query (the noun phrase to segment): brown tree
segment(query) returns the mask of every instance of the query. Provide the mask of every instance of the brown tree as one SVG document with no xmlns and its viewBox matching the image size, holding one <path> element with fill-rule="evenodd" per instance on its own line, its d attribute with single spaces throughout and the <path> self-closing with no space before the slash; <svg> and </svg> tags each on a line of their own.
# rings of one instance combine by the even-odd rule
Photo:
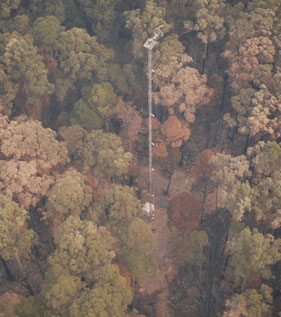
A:
<svg viewBox="0 0 281 317">
<path fill-rule="evenodd" d="M 170 115 L 168 118 L 161 127 L 161 132 L 163 133 L 165 140 L 172 148 L 176 148 L 181 146 L 183 141 L 184 141 L 188 140 L 190 135 L 190 131 L 186 122 L 181 121 L 174 115 Z"/>
<path fill-rule="evenodd" d="M 183 192 L 173 198 L 170 204 L 168 212 L 170 218 L 177 226 L 187 230 L 190 232 L 199 226 L 200 212 L 200 204 L 195 197 L 191 194 L 187 192 Z"/>
<path fill-rule="evenodd" d="M 167 147 L 164 142 L 159 140 L 160 141 L 157 141 L 153 147 L 153 156 L 158 158 L 160 159 L 164 159 L 168 157 L 168 152 Z"/>
<path fill-rule="evenodd" d="M 0 167 L 0 180 L 2 189 L 8 196 L 19 200 L 26 208 L 37 203 L 40 199 L 46 195 L 50 185 L 54 183 L 55 177 L 51 170 L 62 165 L 69 161 L 67 148 L 63 142 L 59 142 L 56 138 L 56 134 L 53 130 L 43 128 L 41 124 L 37 121 L 28 119 L 24 117 L 20 117 L 16 120 L 9 122 L 6 116 L 0 116 L 0 152 L 2 156 Z"/>
<path fill-rule="evenodd" d="M 118 112 L 118 117 L 122 118 L 123 124 L 123 128 L 120 134 L 124 145 L 125 149 L 131 152 L 132 152 L 133 148 L 133 143 L 138 139 L 140 131 L 141 131 L 142 121 L 143 121 L 139 113 L 132 104 L 124 103 L 122 107 L 121 106 Z"/>
<path fill-rule="evenodd" d="M 263 3 L 262 8 L 259 2 L 254 2 L 247 6 L 241 2 L 231 10 L 227 20 L 230 30 L 229 34 L 230 34 L 229 40 L 226 44 L 226 49 L 223 55 L 229 62 L 229 67 L 227 71 L 230 77 L 231 85 L 234 90 L 238 90 L 242 88 L 249 88 L 255 71 L 260 64 L 272 64 L 274 59 L 275 51 L 275 47 L 271 37 L 273 32 L 274 20 L 276 13 L 280 10 L 277 5 L 273 5 L 273 3 Z"/>
<path fill-rule="evenodd" d="M 213 175 L 215 166 L 211 159 L 214 155 L 214 153 L 211 149 L 207 149 L 203 151 L 198 155 L 197 155 L 194 166 L 192 168 L 191 173 L 193 177 L 198 178 L 208 179 Z"/>
<path fill-rule="evenodd" d="M 213 90 L 206 85 L 207 79 L 207 75 L 200 75 L 197 69 L 187 66 L 186 67 L 179 69 L 175 75 L 174 75 L 169 84 L 161 86 L 160 91 L 153 94 L 155 104 L 160 104 L 164 106 L 171 107 L 181 106 L 181 112 L 185 113 L 186 111 L 185 117 L 187 121 L 192 122 L 194 121 L 192 114 L 194 114 L 197 107 L 201 105 L 205 105 L 209 103 L 213 95 Z"/>
<path fill-rule="evenodd" d="M 254 73 L 260 64 L 266 64 L 273 63 L 274 60 L 275 50 L 274 46 L 271 40 L 267 37 L 252 37 L 254 38 L 247 39 L 244 43 L 244 45 L 240 45 L 238 52 L 233 52 L 230 50 L 226 50 L 223 55 L 227 59 L 231 62 L 230 66 L 227 71 L 232 81 L 232 89 L 238 89 L 244 87 L 250 87 L 250 83 L 254 78 Z"/>
</svg>

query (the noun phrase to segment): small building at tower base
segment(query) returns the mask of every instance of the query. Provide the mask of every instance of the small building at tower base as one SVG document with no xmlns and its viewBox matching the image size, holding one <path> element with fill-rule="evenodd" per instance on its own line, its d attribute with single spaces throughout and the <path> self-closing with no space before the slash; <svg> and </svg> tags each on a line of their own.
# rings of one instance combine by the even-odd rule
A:
<svg viewBox="0 0 281 317">
<path fill-rule="evenodd" d="M 155 208 L 154 204 L 150 203 L 151 202 L 146 202 L 143 207 L 142 210 L 145 215 L 150 216 L 153 214 Z"/>
</svg>

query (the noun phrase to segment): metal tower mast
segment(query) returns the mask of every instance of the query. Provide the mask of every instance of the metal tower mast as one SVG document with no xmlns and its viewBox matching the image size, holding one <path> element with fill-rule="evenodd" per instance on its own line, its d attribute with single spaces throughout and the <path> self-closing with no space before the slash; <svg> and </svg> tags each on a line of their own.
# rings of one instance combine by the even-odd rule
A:
<svg viewBox="0 0 281 317">
<path fill-rule="evenodd" d="M 147 39 L 143 46 L 148 49 L 148 124 L 149 134 L 148 138 L 149 160 L 149 201 L 148 208 L 147 212 L 153 215 L 154 208 L 153 199 L 154 195 L 153 188 L 154 187 L 153 180 L 152 154 L 152 144 L 153 146 L 152 137 L 152 119 L 153 115 L 152 110 L 152 71 L 153 73 L 152 66 L 152 50 L 156 44 L 158 39 L 163 36 L 163 32 L 161 30 L 162 25 L 158 27 L 157 26 L 154 36 L 151 38 Z"/>
<path fill-rule="evenodd" d="M 152 167 L 152 49 L 149 48 L 148 51 L 148 126 L 149 134 L 148 138 L 149 158 L 149 191 L 151 200 L 150 203 L 152 203 L 153 188 Z"/>
</svg>

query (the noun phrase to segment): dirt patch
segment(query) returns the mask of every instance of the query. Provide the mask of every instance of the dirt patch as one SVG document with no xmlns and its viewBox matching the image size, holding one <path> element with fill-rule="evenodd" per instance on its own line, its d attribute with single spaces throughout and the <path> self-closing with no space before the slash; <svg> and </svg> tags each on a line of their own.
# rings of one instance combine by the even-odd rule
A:
<svg viewBox="0 0 281 317">
<path fill-rule="evenodd" d="M 152 252 L 152 259 L 156 269 L 154 276 L 145 280 L 140 283 L 140 286 L 144 295 L 151 295 L 157 293 L 156 299 L 153 304 L 156 317 L 168 317 L 172 316 L 169 309 L 169 303 L 168 278 L 168 268 L 172 266 L 171 260 L 169 256 L 170 251 L 169 248 L 169 241 L 171 237 L 171 233 L 168 227 L 168 218 L 166 210 L 160 209 L 155 209 L 155 221 L 154 225 L 156 229 L 155 233 L 155 243 L 154 248 Z"/>
</svg>

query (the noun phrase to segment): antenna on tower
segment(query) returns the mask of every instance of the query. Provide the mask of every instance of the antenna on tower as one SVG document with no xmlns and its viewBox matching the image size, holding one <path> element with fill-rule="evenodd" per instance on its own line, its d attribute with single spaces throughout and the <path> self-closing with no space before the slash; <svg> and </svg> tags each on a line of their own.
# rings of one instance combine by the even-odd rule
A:
<svg viewBox="0 0 281 317">
<path fill-rule="evenodd" d="M 154 145 L 152 138 L 152 117 L 154 117 L 152 110 L 152 74 L 154 71 L 152 68 L 152 50 L 156 44 L 158 39 L 164 36 L 164 33 L 160 30 L 164 25 L 159 25 L 161 26 L 156 27 L 153 37 L 147 39 L 143 46 L 148 50 L 148 129 L 149 134 L 148 138 L 149 160 L 149 196 L 148 200 L 142 210 L 154 220 L 154 196 L 155 198 L 154 191 L 153 177 L 152 156 L 152 145 Z"/>
</svg>

